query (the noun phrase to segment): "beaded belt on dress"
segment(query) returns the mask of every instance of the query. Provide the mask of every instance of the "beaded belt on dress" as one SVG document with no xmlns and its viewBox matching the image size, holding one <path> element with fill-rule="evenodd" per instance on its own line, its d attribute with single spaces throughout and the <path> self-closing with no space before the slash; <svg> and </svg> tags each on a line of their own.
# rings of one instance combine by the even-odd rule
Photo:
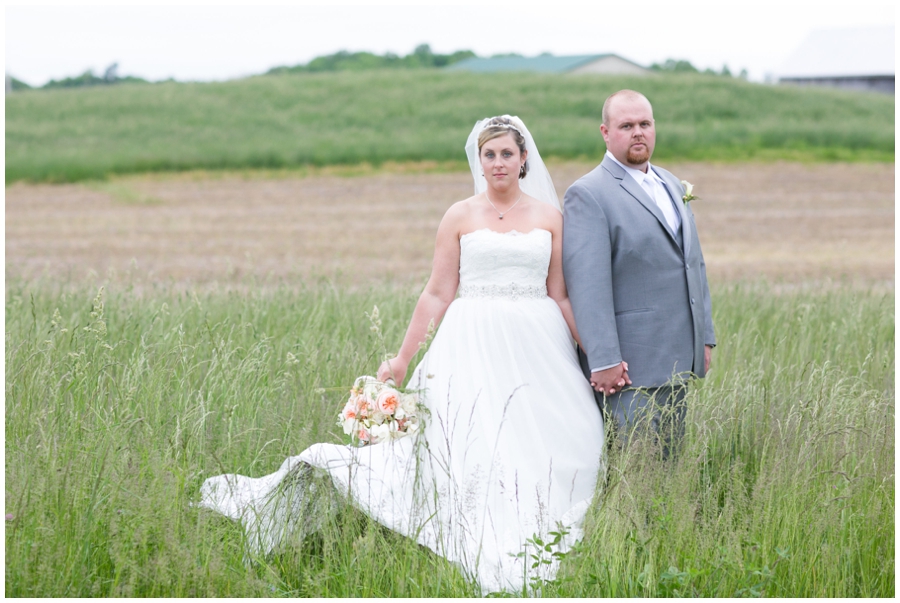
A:
<svg viewBox="0 0 900 603">
<path fill-rule="evenodd" d="M 537 285 L 523 285 L 513 283 L 504 285 L 461 285 L 458 290 L 459 298 L 501 298 L 514 300 L 523 299 L 538 299 L 547 297 L 547 290 L 545 284 Z"/>
</svg>

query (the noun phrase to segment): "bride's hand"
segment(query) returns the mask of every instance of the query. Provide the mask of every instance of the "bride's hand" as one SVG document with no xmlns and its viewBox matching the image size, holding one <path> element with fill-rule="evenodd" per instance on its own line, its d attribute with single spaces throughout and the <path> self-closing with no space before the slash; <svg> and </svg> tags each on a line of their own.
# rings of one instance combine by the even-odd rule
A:
<svg viewBox="0 0 900 603">
<path fill-rule="evenodd" d="M 402 362 L 397 358 L 393 358 L 382 363 L 378 370 L 376 378 L 380 381 L 385 382 L 392 379 L 397 387 L 401 386 L 405 378 L 407 370 L 407 365 Z"/>
</svg>

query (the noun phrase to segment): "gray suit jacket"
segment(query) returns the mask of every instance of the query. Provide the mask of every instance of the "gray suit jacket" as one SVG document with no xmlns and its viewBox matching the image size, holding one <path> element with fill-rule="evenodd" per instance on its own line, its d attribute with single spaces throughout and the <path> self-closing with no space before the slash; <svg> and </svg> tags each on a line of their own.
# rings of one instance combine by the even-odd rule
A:
<svg viewBox="0 0 900 603">
<path fill-rule="evenodd" d="M 576 182 L 566 191 L 564 202 L 563 269 L 576 323 L 589 367 L 600 368 L 626 360 L 634 387 L 658 387 L 668 382 L 676 375 L 685 376 L 689 373 L 705 377 L 704 344 L 715 345 L 710 298 L 704 262 L 691 208 L 680 200 L 684 193 L 681 183 L 669 172 L 654 166 L 681 213 L 681 229 L 677 235 L 672 232 L 656 203 L 620 165 L 606 157 L 599 166 Z"/>
</svg>

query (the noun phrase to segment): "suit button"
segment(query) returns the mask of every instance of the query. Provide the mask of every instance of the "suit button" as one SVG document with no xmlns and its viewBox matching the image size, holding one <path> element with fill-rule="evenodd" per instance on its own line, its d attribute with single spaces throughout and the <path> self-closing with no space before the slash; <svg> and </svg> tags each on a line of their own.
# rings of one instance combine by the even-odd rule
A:
<svg viewBox="0 0 900 603">
<path fill-rule="evenodd" d="M 690 269 L 690 265 L 688 264 L 686 264 L 686 268 L 689 269 Z"/>
<path fill-rule="evenodd" d="M 695 299 L 693 298 L 691 298 L 691 304 L 694 304 L 695 303 Z"/>
</svg>

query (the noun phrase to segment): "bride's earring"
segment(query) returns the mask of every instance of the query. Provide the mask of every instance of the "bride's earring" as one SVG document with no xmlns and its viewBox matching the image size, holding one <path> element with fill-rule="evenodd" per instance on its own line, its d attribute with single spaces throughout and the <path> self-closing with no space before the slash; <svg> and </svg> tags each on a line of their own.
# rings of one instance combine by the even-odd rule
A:
<svg viewBox="0 0 900 603">
<path fill-rule="evenodd" d="M 525 171 L 525 164 L 522 164 L 521 168 L 520 169 L 520 178 L 524 177 L 526 172 Z"/>
</svg>

